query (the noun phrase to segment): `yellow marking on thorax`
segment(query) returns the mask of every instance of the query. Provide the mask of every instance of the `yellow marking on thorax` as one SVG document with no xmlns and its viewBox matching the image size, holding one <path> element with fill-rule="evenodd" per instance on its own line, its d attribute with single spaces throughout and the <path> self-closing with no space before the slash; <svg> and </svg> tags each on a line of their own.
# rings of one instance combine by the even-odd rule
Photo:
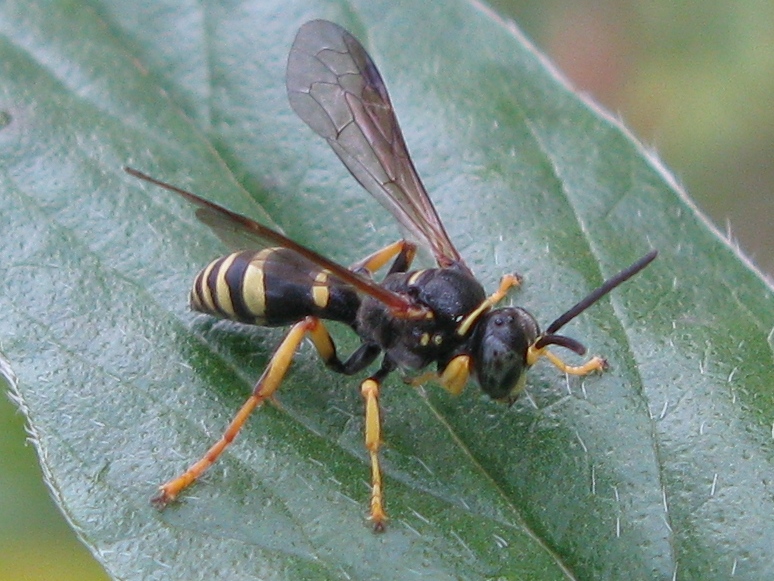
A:
<svg viewBox="0 0 774 581">
<path fill-rule="evenodd" d="M 416 283 L 419 278 L 426 270 L 427 269 L 423 269 L 417 271 L 410 276 L 407 282 L 408 285 L 412 285 Z"/>
<path fill-rule="evenodd" d="M 324 308 L 327 307 L 329 301 L 330 295 L 328 284 L 328 272 L 322 270 L 316 277 L 312 289 L 312 297 L 315 305 L 320 308 Z"/>
</svg>

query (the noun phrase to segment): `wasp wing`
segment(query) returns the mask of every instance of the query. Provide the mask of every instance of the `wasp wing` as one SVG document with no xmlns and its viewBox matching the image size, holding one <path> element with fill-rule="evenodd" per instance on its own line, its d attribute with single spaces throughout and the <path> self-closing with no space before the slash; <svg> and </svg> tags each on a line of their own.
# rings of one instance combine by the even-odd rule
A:
<svg viewBox="0 0 774 581">
<path fill-rule="evenodd" d="M 429 246 L 440 266 L 446 267 L 463 261 L 450 240 L 418 175 L 409 154 L 384 83 L 374 63 L 360 43 L 348 32 L 336 24 L 322 20 L 314 20 L 301 27 L 291 48 L 287 68 L 287 90 L 291 106 L 301 119 L 327 141 L 358 182 L 395 216 L 413 237 Z"/>
<path fill-rule="evenodd" d="M 125 171 L 133 176 L 178 194 L 197 207 L 196 214 L 198 219 L 208 226 L 228 245 L 235 250 L 258 249 L 274 246 L 288 248 L 302 258 L 327 271 L 334 277 L 363 293 L 372 296 L 393 310 L 398 315 L 419 316 L 418 308 L 408 298 L 385 289 L 369 279 L 359 275 L 313 251 L 297 243 L 285 236 L 242 215 L 235 213 L 185 190 L 157 179 L 130 167 L 124 167 Z M 303 266 L 303 260 L 299 260 L 295 270 L 300 270 Z M 292 256 L 285 259 L 292 260 Z"/>
</svg>

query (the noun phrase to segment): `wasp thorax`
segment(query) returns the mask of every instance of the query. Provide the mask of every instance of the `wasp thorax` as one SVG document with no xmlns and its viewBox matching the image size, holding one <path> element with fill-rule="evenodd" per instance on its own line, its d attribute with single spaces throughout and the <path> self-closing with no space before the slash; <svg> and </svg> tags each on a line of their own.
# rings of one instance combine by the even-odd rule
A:
<svg viewBox="0 0 774 581">
<path fill-rule="evenodd" d="M 538 324 L 533 316 L 522 308 L 503 308 L 491 311 L 481 317 L 472 343 L 474 354 L 474 370 L 479 384 L 484 392 L 495 400 L 510 399 L 522 390 L 524 383 L 528 348 L 537 338 L 540 332 Z"/>
</svg>

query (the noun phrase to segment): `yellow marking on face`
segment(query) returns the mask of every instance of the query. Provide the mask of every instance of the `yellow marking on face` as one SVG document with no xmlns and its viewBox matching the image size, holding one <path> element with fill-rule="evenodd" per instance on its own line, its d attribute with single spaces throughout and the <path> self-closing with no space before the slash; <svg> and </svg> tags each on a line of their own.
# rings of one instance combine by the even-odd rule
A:
<svg viewBox="0 0 774 581">
<path fill-rule="evenodd" d="M 530 367 L 535 364 L 538 360 L 545 352 L 545 348 L 539 349 L 535 348 L 534 343 L 529 346 L 527 353 L 526 362 L 527 366 Z"/>
<path fill-rule="evenodd" d="M 236 314 L 234 310 L 233 303 L 231 296 L 231 290 L 226 281 L 226 274 L 229 268 L 233 263 L 236 258 L 237 254 L 231 254 L 224 259 L 219 268 L 216 276 L 215 295 L 221 311 L 227 316 L 233 318 Z"/>
<path fill-rule="evenodd" d="M 266 305 L 265 299 L 264 278 L 264 271 L 263 269 L 266 257 L 271 253 L 272 249 L 265 249 L 256 255 L 250 262 L 245 271 L 242 282 L 242 295 L 245 305 L 250 313 L 256 317 L 264 317 Z"/>
<path fill-rule="evenodd" d="M 328 304 L 330 294 L 328 284 L 327 286 L 328 274 L 326 271 L 321 271 L 316 277 L 312 289 L 312 297 L 316 306 L 320 308 L 325 308 Z"/>
</svg>

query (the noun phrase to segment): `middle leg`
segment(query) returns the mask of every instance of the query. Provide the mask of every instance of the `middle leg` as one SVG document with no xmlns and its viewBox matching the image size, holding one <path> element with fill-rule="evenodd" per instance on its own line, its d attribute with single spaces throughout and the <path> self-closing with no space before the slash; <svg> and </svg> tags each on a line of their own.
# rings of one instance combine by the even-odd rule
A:
<svg viewBox="0 0 774 581">
<path fill-rule="evenodd" d="M 369 276 L 382 268 L 391 260 L 395 258 L 394 262 L 390 269 L 390 272 L 402 272 L 408 269 L 413 261 L 416 253 L 416 245 L 405 240 L 400 240 L 381 249 L 352 265 L 350 269 L 356 272 L 361 271 L 365 271 Z"/>
<path fill-rule="evenodd" d="M 386 357 L 379 370 L 361 384 L 361 391 L 365 404 L 365 445 L 370 457 L 371 469 L 371 482 L 370 519 L 373 523 L 374 532 L 384 532 L 387 517 L 384 507 L 384 499 L 381 470 L 378 455 L 381 444 L 381 419 L 378 401 L 380 388 L 382 381 L 396 367 Z"/>
</svg>

